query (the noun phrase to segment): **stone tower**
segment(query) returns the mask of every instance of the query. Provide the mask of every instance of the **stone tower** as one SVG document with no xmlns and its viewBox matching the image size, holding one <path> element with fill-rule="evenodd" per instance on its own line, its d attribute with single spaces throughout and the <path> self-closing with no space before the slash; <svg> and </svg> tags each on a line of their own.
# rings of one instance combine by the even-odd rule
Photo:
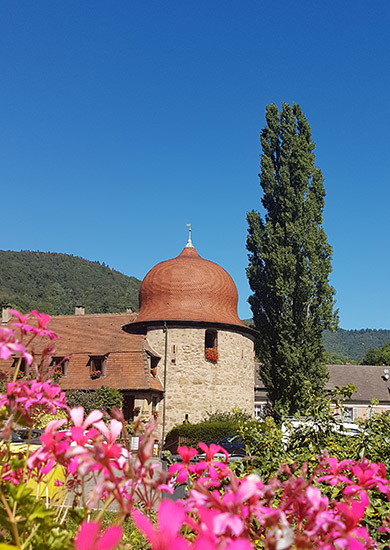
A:
<svg viewBox="0 0 390 550">
<path fill-rule="evenodd" d="M 163 436 L 173 427 L 188 419 L 192 424 L 201 421 L 207 411 L 222 411 L 231 412 L 235 406 L 253 415 L 254 403 L 254 331 L 243 324 L 237 314 L 238 293 L 232 278 L 221 266 L 201 258 L 190 240 L 180 255 L 175 258 L 159 263 L 150 270 L 142 282 L 139 295 L 140 301 L 140 311 L 135 321 L 123 327 L 126 332 L 146 334 L 146 347 L 151 357 L 153 374 L 158 376 L 165 390 L 164 399 L 158 406 L 159 423 Z"/>
</svg>

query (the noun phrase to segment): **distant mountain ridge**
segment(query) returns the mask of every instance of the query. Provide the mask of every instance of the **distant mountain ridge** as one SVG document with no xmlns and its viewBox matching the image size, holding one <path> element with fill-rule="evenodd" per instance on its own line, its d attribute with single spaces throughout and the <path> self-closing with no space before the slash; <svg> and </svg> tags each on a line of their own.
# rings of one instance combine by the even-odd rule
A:
<svg viewBox="0 0 390 550">
<path fill-rule="evenodd" d="M 336 333 L 326 330 L 323 334 L 323 340 L 325 348 L 328 353 L 338 354 L 347 357 L 353 361 L 357 361 L 363 358 L 369 350 L 381 348 L 390 340 L 390 329 L 371 329 L 347 330 L 339 328 Z"/>
<path fill-rule="evenodd" d="M 141 281 L 133 277 L 129 277 L 97 261 L 93 262 L 72 255 L 48 252 L 30 251 L 0 251 L 0 306 L 11 306 L 24 312 L 34 309 L 53 315 L 73 314 L 76 306 L 84 306 L 86 314 L 97 313 L 108 313 L 125 312 L 128 307 L 138 311 L 138 294 Z"/>
<path fill-rule="evenodd" d="M 0 251 L 0 306 L 9 305 L 24 312 L 36 309 L 52 315 L 73 314 L 75 306 L 84 306 L 86 314 L 99 313 L 114 313 L 125 312 L 128 307 L 138 312 L 138 295 L 141 282 L 134 277 L 127 276 L 97 261 L 93 262 L 76 256 L 58 253 L 33 251 Z M 364 357 L 369 350 L 382 348 L 390 339 L 390 329 L 369 329 L 351 330 L 339 329 L 334 333 L 324 330 L 323 339 L 326 351 L 339 362 L 343 362 L 343 358 L 348 358 L 353 361 L 358 361 Z M 245 324 L 252 324 L 252 319 L 246 319 Z"/>
<path fill-rule="evenodd" d="M 334 333 L 326 329 L 323 333 L 323 341 L 326 352 L 329 354 L 328 361 L 336 364 L 343 363 L 347 360 L 356 362 L 363 358 L 369 350 L 382 348 L 386 343 L 390 341 L 390 329 L 370 329 L 348 330 L 340 328 Z M 247 319 L 242 321 L 249 326 L 253 326 L 253 319 Z"/>
</svg>

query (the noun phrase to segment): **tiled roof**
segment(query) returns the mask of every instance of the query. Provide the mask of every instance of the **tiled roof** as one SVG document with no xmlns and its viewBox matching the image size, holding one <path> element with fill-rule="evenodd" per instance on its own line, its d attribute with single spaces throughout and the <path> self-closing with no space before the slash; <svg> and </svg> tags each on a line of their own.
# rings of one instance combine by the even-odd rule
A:
<svg viewBox="0 0 390 550">
<path fill-rule="evenodd" d="M 390 375 L 390 367 L 378 366 L 356 365 L 345 364 L 343 365 L 327 365 L 329 372 L 329 380 L 326 385 L 326 389 L 330 390 L 337 386 L 346 386 L 353 383 L 358 389 L 353 394 L 348 402 L 356 402 L 369 403 L 371 399 L 375 398 L 381 403 L 390 404 L 390 377 L 387 381 L 385 377 L 384 369 L 388 368 Z M 259 374 L 259 370 L 262 366 L 258 364 L 255 367 L 255 390 L 260 393 L 265 389 L 264 385 Z"/>
<path fill-rule="evenodd" d="M 68 368 L 67 376 L 61 379 L 61 386 L 65 389 L 88 388 L 96 388 L 102 385 L 114 387 L 121 389 L 162 391 L 161 383 L 151 375 L 146 352 L 149 346 L 144 335 L 126 334 L 121 328 L 123 324 L 130 322 L 135 318 L 136 314 L 105 314 L 61 316 L 53 316 L 47 327 L 61 337 L 52 341 L 55 348 L 53 356 L 60 357 L 71 355 Z M 89 360 L 91 356 L 107 356 L 107 363 L 106 376 L 92 381 L 90 374 Z M 37 336 L 34 341 L 34 351 L 38 355 L 42 352 L 43 346 L 47 344 L 47 339 L 43 341 Z M 0 362 L 0 368 L 10 368 L 12 360 L 5 362 Z M 13 318 L 7 326 L 12 326 Z"/>
<path fill-rule="evenodd" d="M 349 384 L 353 384 L 358 387 L 357 391 L 353 394 L 350 401 L 363 402 L 369 403 L 372 398 L 376 399 L 380 402 L 390 404 L 390 379 L 386 380 L 384 376 L 384 371 L 387 367 L 382 366 L 350 365 L 328 365 L 330 378 L 326 388 L 332 388 L 335 386 L 345 386 Z"/>
<path fill-rule="evenodd" d="M 227 324 L 243 327 L 245 326 L 238 317 L 237 311 L 238 295 L 236 287 L 231 277 L 223 268 L 216 264 L 200 257 L 195 248 L 186 247 L 176 258 L 159 263 L 150 270 L 143 280 L 140 290 L 140 310 L 136 320 L 136 324 L 152 321 L 194 321 Z"/>
</svg>

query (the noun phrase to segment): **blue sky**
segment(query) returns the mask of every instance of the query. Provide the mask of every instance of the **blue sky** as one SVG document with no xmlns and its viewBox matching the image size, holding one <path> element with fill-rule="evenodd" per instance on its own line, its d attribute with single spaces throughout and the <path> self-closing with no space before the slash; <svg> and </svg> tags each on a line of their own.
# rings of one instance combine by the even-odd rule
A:
<svg viewBox="0 0 390 550">
<path fill-rule="evenodd" d="M 233 276 L 240 294 L 239 313 L 242 318 L 251 316 L 247 298 L 250 292 L 246 279 L 246 211 L 261 208 L 261 192 L 258 179 L 260 152 L 259 136 L 267 103 L 299 102 L 312 128 L 318 166 L 323 170 L 326 188 L 325 229 L 334 251 L 332 279 L 343 328 L 390 328 L 389 270 L 390 145 L 390 50 L 389 46 L 390 4 L 388 0 L 374 1 L 281 2 L 209 0 L 161 2 L 45 0 L 37 2 L 5 0 L 0 4 L 0 172 L 2 212 L 1 249 L 63 252 L 102 262 L 124 273 L 141 279 L 155 263 L 178 255 L 187 241 L 186 223 L 192 223 L 194 244 L 201 256 L 219 263 Z"/>
</svg>

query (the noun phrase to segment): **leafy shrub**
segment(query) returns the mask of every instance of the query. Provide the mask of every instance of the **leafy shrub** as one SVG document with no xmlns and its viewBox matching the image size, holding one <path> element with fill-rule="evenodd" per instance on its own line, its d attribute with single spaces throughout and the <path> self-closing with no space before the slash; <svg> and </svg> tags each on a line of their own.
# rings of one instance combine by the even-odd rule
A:
<svg viewBox="0 0 390 550">
<path fill-rule="evenodd" d="M 84 390 L 86 389 L 71 390 L 66 393 L 67 401 L 70 408 L 82 406 L 87 414 L 94 410 L 100 410 L 106 412 L 110 412 L 112 408 L 116 407 L 121 409 L 123 405 L 123 395 L 118 389 L 102 386 L 95 390 Z"/>
<path fill-rule="evenodd" d="M 228 421 L 203 422 L 196 424 L 183 424 L 174 428 L 167 434 L 165 447 L 175 453 L 180 437 L 180 444 L 184 444 L 190 447 L 196 447 L 200 441 L 205 442 L 213 442 L 218 441 L 224 437 L 237 432 L 238 428 L 238 423 L 229 419 Z"/>
<path fill-rule="evenodd" d="M 253 417 L 248 413 L 244 411 L 243 412 L 240 408 L 236 408 L 229 412 L 220 411 L 210 412 L 206 412 L 206 415 L 203 420 L 205 422 L 233 422 L 237 423 L 240 421 L 250 421 Z"/>
<path fill-rule="evenodd" d="M 35 426 L 36 429 L 44 429 L 49 423 L 50 422 L 54 420 L 59 420 L 64 418 L 68 419 L 68 415 L 62 410 L 57 410 L 57 414 L 46 414 L 42 416 L 36 421 Z"/>
</svg>

